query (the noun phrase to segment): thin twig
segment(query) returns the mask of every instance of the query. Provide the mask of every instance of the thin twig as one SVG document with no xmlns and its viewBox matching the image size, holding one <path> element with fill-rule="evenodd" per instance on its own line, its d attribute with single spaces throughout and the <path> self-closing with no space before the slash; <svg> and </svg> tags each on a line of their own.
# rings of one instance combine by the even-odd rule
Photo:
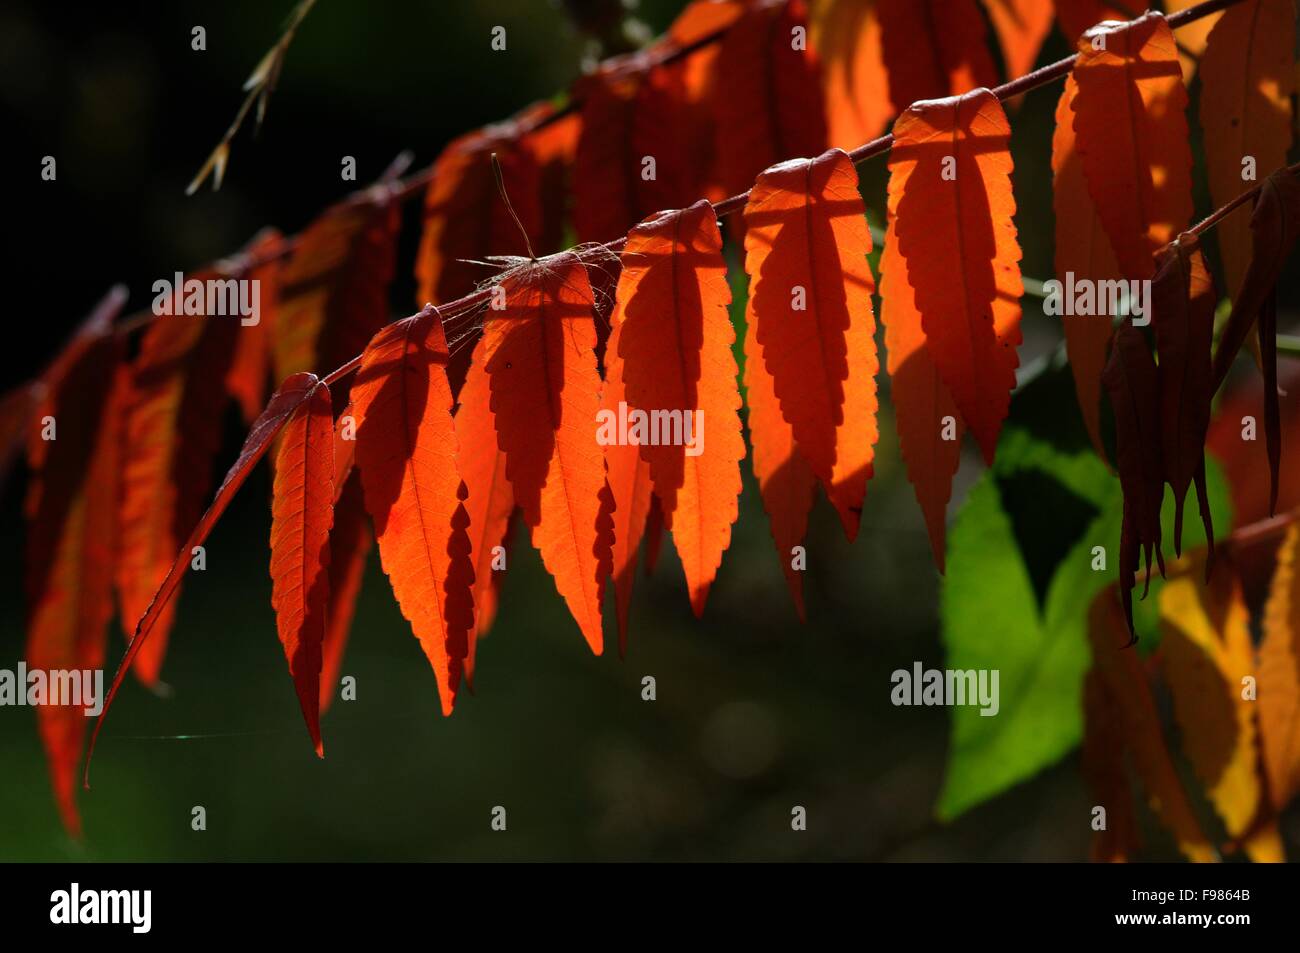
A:
<svg viewBox="0 0 1300 953">
<path fill-rule="evenodd" d="M 1300 358 L 1300 336 L 1279 334 L 1276 340 L 1277 352 L 1279 356 L 1284 356 L 1292 358 Z"/>
<path fill-rule="evenodd" d="M 1264 180 L 1242 193 L 1213 212 L 1200 222 L 1189 228 L 1187 232 L 1198 237 L 1207 231 L 1215 227 L 1221 221 L 1241 206 L 1255 199 L 1263 188 Z M 1286 167 L 1284 171 L 1293 175 L 1300 173 L 1300 162 Z M 1170 247 L 1175 242 L 1170 242 L 1164 248 Z"/>
<path fill-rule="evenodd" d="M 1285 534 L 1286 530 L 1300 519 L 1300 510 L 1291 510 L 1245 525 L 1232 532 L 1223 543 L 1225 547 L 1238 551 L 1242 549 L 1272 541 Z"/>
<path fill-rule="evenodd" d="M 242 87 L 248 92 L 233 121 L 185 190 L 187 196 L 194 194 L 208 177 L 212 176 L 214 191 L 220 189 L 229 155 L 230 144 L 240 128 L 253 104 L 257 102 L 256 129 L 261 129 L 269 100 L 277 84 L 288 48 L 300 24 L 318 0 L 301 0 L 290 15 L 280 38 L 262 58 Z"/>
</svg>

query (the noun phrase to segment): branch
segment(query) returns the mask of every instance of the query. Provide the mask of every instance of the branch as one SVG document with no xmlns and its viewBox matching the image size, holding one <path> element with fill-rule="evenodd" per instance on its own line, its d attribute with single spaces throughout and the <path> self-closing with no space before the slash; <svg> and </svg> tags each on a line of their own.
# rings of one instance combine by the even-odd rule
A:
<svg viewBox="0 0 1300 953">
<path fill-rule="evenodd" d="M 1046 85 L 1067 75 L 1073 68 L 1076 56 L 1070 56 L 991 89 L 1001 102 Z M 723 27 L 684 46 L 671 46 L 638 54 L 647 69 L 676 62 L 719 41 L 731 27 Z M 582 98 L 571 94 L 564 104 L 546 115 L 514 122 L 519 136 L 527 135 L 581 110 Z M 1243 0 L 1207 0 L 1166 17 L 1171 28 L 1175 29 L 1235 5 Z M 402 202 L 422 194 L 433 178 L 434 163 L 393 184 L 390 190 L 391 200 Z M 259 255 L 243 257 L 241 269 L 247 271 L 290 256 L 296 248 L 300 237 L 300 233 L 285 238 L 274 249 Z M 893 134 L 887 134 L 851 150 L 850 158 L 859 165 L 871 158 L 887 153 L 892 146 Z M 487 299 L 489 292 L 481 289 L 438 308 L 443 315 L 455 317 L 475 309 Z M 592 255 L 621 251 L 626 236 L 598 245 L 567 249 L 586 263 Z M 751 192 L 747 191 L 714 203 L 715 213 L 720 219 L 743 208 Z M 149 323 L 155 317 L 150 310 L 142 310 L 124 318 L 118 327 L 119 333 L 129 333 Z M 322 378 L 331 383 L 356 368 L 360 356 Z M 1217 220 L 1196 226 L 1203 230 L 1217 225 Z M 618 58 L 614 57 L 601 62 L 603 66 Z"/>
<path fill-rule="evenodd" d="M 1071 56 L 992 89 L 995 96 L 1004 101 L 1045 85 L 1068 74 L 1076 60 Z M 486 286 L 438 308 L 444 325 L 469 315 L 488 301 L 493 288 Z M 626 235 L 603 244 L 590 244 L 571 248 L 556 255 L 572 255 L 585 264 L 621 251 L 626 242 Z M 1242 0 L 1208 0 L 1167 18 L 1171 27 L 1181 26 L 1233 5 Z M 210 506 L 210 517 L 213 522 L 238 489 L 251 466 L 242 468 L 238 460 L 217 495 L 222 505 L 215 513 Z M 893 135 L 887 134 L 848 153 L 856 165 L 891 149 Z M 137 625 L 107 701 L 111 702 L 124 674 L 126 666 L 147 634 L 142 628 L 148 613 Z M 430 167 L 404 182 L 391 186 L 390 195 L 404 199 L 422 189 L 432 175 Z M 742 209 L 748 200 L 751 190 L 712 204 L 719 219 Z M 360 354 L 320 379 L 330 386 L 355 371 L 361 363 Z M 160 612 L 174 593 L 175 585 L 168 591 L 166 579 L 149 608 L 149 612 Z M 88 788 L 89 763 L 96 738 L 109 711 L 106 703 L 92 734 L 83 781 Z M 674 48 L 665 59 L 687 55 L 694 49 L 714 41 L 725 31 L 721 30 L 691 47 Z M 244 260 L 243 268 L 248 269 L 273 260 L 285 254 L 281 249 L 276 255 L 263 258 L 250 256 Z M 186 565 L 187 544 L 181 551 L 173 570 Z M 265 450 L 265 446 L 253 449 L 258 457 Z M 203 532 L 206 525 L 201 521 L 195 532 Z M 271 410 L 269 406 L 260 420 L 266 419 Z M 229 489 L 228 497 L 222 500 L 222 491 Z M 296 375 L 291 381 L 312 375 Z M 287 243 L 297 243 L 297 235 Z"/>
</svg>

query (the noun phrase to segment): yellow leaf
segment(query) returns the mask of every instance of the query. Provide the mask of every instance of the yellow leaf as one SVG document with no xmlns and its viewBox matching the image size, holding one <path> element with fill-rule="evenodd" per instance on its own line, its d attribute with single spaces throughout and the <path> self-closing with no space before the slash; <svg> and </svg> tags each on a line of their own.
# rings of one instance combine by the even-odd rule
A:
<svg viewBox="0 0 1300 953">
<path fill-rule="evenodd" d="M 1243 601 L 1240 584 L 1231 567 L 1221 564 L 1206 584 L 1203 555 L 1182 559 L 1160 591 L 1159 604 L 1162 632 L 1161 652 L 1186 755 L 1230 834 L 1235 837 L 1246 831 L 1258 810 L 1262 794 L 1256 749 L 1255 700 L 1245 697 L 1244 677 L 1256 675 L 1247 607 Z"/>
<path fill-rule="evenodd" d="M 1264 615 L 1262 641 L 1259 649 L 1258 672 L 1259 714 L 1263 759 L 1273 807 L 1280 812 L 1300 788 L 1300 576 L 1296 571 L 1297 546 L 1300 542 L 1300 530 L 1293 523 L 1278 551 L 1278 561 Z"/>
<path fill-rule="evenodd" d="M 1124 647 L 1129 641 L 1127 626 L 1116 590 L 1109 586 L 1093 601 L 1089 618 L 1089 631 L 1093 657 L 1093 671 L 1101 679 L 1120 725 L 1133 767 L 1141 781 L 1152 810 L 1174 837 L 1183 854 L 1194 862 L 1216 862 L 1219 855 L 1203 832 L 1189 802 L 1167 748 L 1158 713 L 1139 657 L 1133 649 Z"/>
</svg>

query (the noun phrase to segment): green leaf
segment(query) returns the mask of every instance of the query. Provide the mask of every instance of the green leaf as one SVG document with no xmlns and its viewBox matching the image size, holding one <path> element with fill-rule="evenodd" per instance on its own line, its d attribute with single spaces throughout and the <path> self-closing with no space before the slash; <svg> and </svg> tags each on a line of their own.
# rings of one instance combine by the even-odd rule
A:
<svg viewBox="0 0 1300 953">
<path fill-rule="evenodd" d="M 941 819 L 951 819 L 1055 763 L 1079 743 L 1082 730 L 1081 686 L 1090 661 L 1086 628 L 1088 608 L 1096 594 L 1115 579 L 1123 504 L 1117 479 L 1093 453 L 1073 411 L 1068 369 L 1056 362 L 1017 392 L 994 466 L 972 489 L 950 532 L 941 610 L 947 668 L 999 671 L 999 709 L 997 715 L 983 716 L 977 706 L 953 706 L 951 743 L 944 784 L 935 810 Z M 1212 460 L 1207 472 L 1212 513 L 1219 535 L 1231 528 L 1227 484 Z M 1146 602 L 1136 602 L 1140 643 L 1147 652 L 1156 640 L 1155 599 L 1158 577 Z M 1205 542 L 1199 520 L 1190 515 L 1184 526 L 1187 549 Z M 1172 539 L 1172 498 L 1162 512 L 1166 537 Z M 1105 570 L 1094 570 L 1094 546 L 1105 549 Z"/>
<path fill-rule="evenodd" d="M 1082 453 L 1052 461 L 1049 469 L 1032 462 L 1027 469 L 1053 483 L 1060 498 L 1084 499 L 1071 491 L 1070 484 L 1087 484 L 1091 500 L 1105 506 L 1069 543 L 1057 565 L 1046 567 L 1049 580 L 1041 609 L 1026 560 L 998 489 L 998 469 L 989 473 L 974 487 L 951 532 L 941 610 L 948 668 L 999 671 L 999 711 L 986 717 L 975 706 L 953 707 L 949 761 L 937 812 L 945 820 L 956 816 L 1057 761 L 1080 741 L 1082 725 L 1080 687 L 1090 659 L 1085 627 L 1090 598 L 1113 578 L 1110 559 L 1105 572 L 1092 571 L 1092 546 L 1101 544 L 1111 553 L 1119 534 L 1118 482 L 1096 458 Z"/>
</svg>

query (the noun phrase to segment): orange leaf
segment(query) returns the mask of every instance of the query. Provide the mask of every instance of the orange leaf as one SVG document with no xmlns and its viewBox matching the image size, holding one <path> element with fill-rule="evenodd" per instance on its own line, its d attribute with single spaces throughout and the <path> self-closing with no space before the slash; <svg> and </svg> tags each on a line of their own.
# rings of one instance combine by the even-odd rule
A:
<svg viewBox="0 0 1300 953">
<path fill-rule="evenodd" d="M 435 163 L 424 206 L 424 227 L 416 259 L 417 307 L 429 302 L 449 302 L 471 291 L 493 272 L 481 262 L 488 256 L 523 255 L 528 253 L 519 229 L 499 195 L 490 157 L 495 152 L 511 202 L 534 246 L 540 242 L 542 229 L 541 178 L 537 154 L 520 142 L 521 128 L 515 119 L 461 136 L 446 147 Z"/>
<path fill-rule="evenodd" d="M 823 0 L 810 6 L 809 41 L 820 62 L 830 146 L 849 150 L 875 138 L 883 132 L 894 112 L 889 95 L 888 76 L 884 65 L 879 17 L 874 0 Z"/>
<path fill-rule="evenodd" d="M 1057 107 L 1052 145 L 1053 193 L 1055 220 L 1055 270 L 1057 279 L 1069 288 L 1070 280 L 1097 282 L 1119 280 L 1122 276 L 1113 251 L 1085 182 L 1080 157 L 1075 145 L 1073 102 L 1078 90 L 1073 75 L 1068 75 Z M 1088 434 L 1099 457 L 1106 459 L 1100 428 L 1101 374 L 1105 364 L 1112 331 L 1113 315 L 1075 314 L 1070 307 L 1061 316 L 1069 362 L 1079 405 Z"/>
<path fill-rule="evenodd" d="M 329 386 L 321 381 L 288 421 L 278 449 L 273 488 L 270 573 L 272 580 L 272 605 L 276 613 L 277 628 L 310 735 L 318 755 L 324 757 L 319 722 L 322 649 L 327 626 L 326 615 L 329 599 L 330 536 L 333 523 L 334 487 L 334 430 Z"/>
<path fill-rule="evenodd" d="M 962 96 L 916 104 L 896 121 L 890 161 L 889 212 L 933 361 L 988 462 L 992 461 L 997 438 L 1008 409 L 1018 361 L 1016 350 L 1020 343 L 1021 253 L 1013 220 L 1016 206 L 1011 187 L 1010 127 L 998 100 L 987 90 L 977 90 Z"/>
<path fill-rule="evenodd" d="M 273 356 L 277 378 L 304 371 L 330 372 L 361 352 L 372 335 L 389 321 L 388 287 L 395 271 L 395 244 L 400 223 L 400 206 L 378 187 L 324 211 L 300 236 L 296 249 L 280 275 L 280 300 L 274 322 Z"/>
<path fill-rule="evenodd" d="M 1053 23 L 1053 0 L 983 0 L 999 42 L 1007 75 L 1013 79 L 1031 72 L 1043 43 Z"/>
<path fill-rule="evenodd" d="M 1243 697 L 1243 679 L 1256 673 L 1249 614 L 1234 573 L 1219 571 L 1204 583 L 1205 558 L 1187 558 L 1181 575 L 1172 575 L 1158 593 L 1162 635 L 1160 649 L 1185 752 L 1231 837 L 1245 834 L 1254 819 L 1261 800 L 1255 721 L 1255 700 Z"/>
<path fill-rule="evenodd" d="M 755 0 L 725 35 L 718 56 L 718 71 L 726 80 L 725 94 L 715 97 L 716 139 L 720 179 L 727 194 L 743 192 L 762 170 L 783 159 L 820 154 L 826 148 L 827 133 L 819 69 L 814 52 L 795 42 L 797 28 L 807 29 L 807 12 L 805 0 Z"/>
<path fill-rule="evenodd" d="M 817 477 L 795 443 L 793 429 L 781 414 L 772 376 L 766 368 L 756 333 L 756 326 L 751 320 L 746 328 L 744 377 L 753 466 L 779 560 L 800 620 L 806 621 L 801 572 L 793 567 L 793 547 L 802 544 L 807 530 L 808 518 L 816 493 Z"/>
<path fill-rule="evenodd" d="M 652 483 L 683 565 L 694 613 L 700 616 L 735 522 L 741 483 L 739 464 L 745 453 L 738 412 L 740 402 L 732 346 L 736 338 L 726 310 L 731 297 L 721 252 L 722 242 L 711 205 L 703 200 L 688 209 L 661 213 L 634 227 L 627 238 L 612 324 L 619 329 L 618 356 L 625 362 L 623 374 L 629 408 L 678 423 L 676 432 L 651 434 L 661 442 L 641 442 L 641 455 L 650 465 Z M 694 425 L 689 440 L 685 425 Z"/>
<path fill-rule="evenodd" d="M 1243 161 L 1249 156 L 1256 164 L 1256 176 L 1264 176 L 1285 164 L 1291 141 L 1291 96 L 1295 83 L 1294 51 L 1296 14 L 1294 0 L 1247 0 L 1227 9 L 1211 31 L 1201 64 L 1200 118 L 1204 136 L 1206 169 L 1213 205 L 1223 206 L 1254 184 L 1243 177 Z M 1215 227 L 1226 275 L 1228 296 L 1236 301 L 1250 258 L 1250 215 L 1243 206 Z"/>
<path fill-rule="evenodd" d="M 156 317 L 147 330 L 131 370 L 131 392 L 126 412 L 123 487 L 119 512 L 122 552 L 115 572 L 123 625 L 129 634 L 144 615 L 171 566 L 180 544 L 200 517 L 222 435 L 222 412 L 226 403 L 225 377 L 234 355 L 239 319 L 235 316 L 212 316 L 175 313 Z M 155 623 L 155 633 L 146 650 L 135 656 L 136 675 L 148 686 L 157 682 L 176 605 L 170 602 Z M 177 288 L 174 312 L 179 312 L 183 293 Z M 213 276 L 207 273 L 195 277 L 202 282 Z"/>
<path fill-rule="evenodd" d="M 649 464 L 641 455 L 639 445 L 627 442 L 613 442 L 604 447 L 607 486 L 613 521 L 612 574 L 614 579 L 619 636 L 620 655 L 625 655 L 626 651 L 630 603 L 639 551 L 650 510 L 652 490 Z M 618 353 L 620 330 L 616 327 L 611 334 L 607 355 L 605 380 L 601 395 L 601 414 L 619 415 L 620 407 L 626 408 L 626 392 L 623 378 L 624 362 Z"/>
<path fill-rule="evenodd" d="M 45 393 L 34 413 L 34 419 L 53 418 L 53 439 L 40 439 L 45 424 L 37 422 L 32 442 L 32 473 L 27 499 L 26 614 L 26 663 L 33 670 L 90 672 L 103 667 L 107 625 L 112 615 L 112 571 L 116 548 L 115 505 L 119 486 L 122 403 L 127 379 L 119 366 L 122 342 L 113 335 L 112 322 L 126 296 L 114 293 L 104 300 L 44 381 Z M 75 799 L 76 770 L 85 737 L 85 706 L 49 699 L 37 709 L 37 722 L 62 823 L 71 836 L 80 837 L 81 827 Z"/>
<path fill-rule="evenodd" d="M 1093 672 L 1098 673 L 1106 688 L 1109 701 L 1116 706 L 1116 714 L 1135 770 L 1142 783 L 1152 810 L 1174 836 L 1179 848 L 1188 859 L 1197 862 L 1215 862 L 1219 857 L 1202 831 L 1170 756 L 1146 676 L 1136 651 L 1120 647 L 1125 643 L 1124 624 L 1113 589 L 1107 587 L 1093 600 L 1089 617 L 1089 630 L 1093 659 Z M 1120 813 L 1128 809 L 1118 805 Z"/>
<path fill-rule="evenodd" d="M 962 94 L 977 88 L 993 86 L 996 82 L 996 70 L 986 44 L 987 29 L 976 0 L 876 0 L 884 59 L 889 79 L 889 91 L 894 114 L 903 114 L 913 103 L 939 97 Z"/>
<path fill-rule="evenodd" d="M 899 251 L 891 220 L 880 261 L 881 319 L 884 326 L 890 391 L 901 454 L 924 517 L 935 563 L 942 574 L 945 563 L 945 517 L 954 475 L 959 466 L 963 425 L 954 400 L 938 373 L 907 276 L 907 266 Z"/>
<path fill-rule="evenodd" d="M 504 308 L 489 313 L 480 347 L 490 386 L 490 403 L 499 447 L 506 455 L 506 473 L 538 551 L 593 652 L 603 651 L 601 596 L 609 568 L 612 534 L 607 520 L 600 520 L 604 465 L 595 434 L 600 385 L 596 361 L 592 294 L 584 266 L 572 253 L 564 253 L 512 272 L 503 280 Z"/>
<path fill-rule="evenodd" d="M 1258 701 L 1262 759 L 1272 806 L 1280 813 L 1300 791 L 1300 576 L 1297 572 L 1297 549 L 1300 545 L 1300 529 L 1294 524 L 1289 527 L 1278 552 L 1278 561 L 1263 618 L 1263 636 L 1258 653 Z"/>
<path fill-rule="evenodd" d="M 832 149 L 816 159 L 793 159 L 766 170 L 755 183 L 745 210 L 746 269 L 752 280 L 746 320 L 757 327 L 758 352 L 772 378 L 784 419 L 790 423 L 801 454 L 817 475 L 839 513 L 849 540 L 856 536 L 877 440 L 875 376 L 878 370 L 871 299 L 876 286 L 867 261 L 872 245 L 854 166 L 846 153 Z"/>
<path fill-rule="evenodd" d="M 1076 143 L 1088 188 L 1123 273 L 1129 279 L 1149 279 L 1154 275 L 1153 254 L 1186 228 L 1192 211 L 1190 146 L 1186 117 L 1187 94 L 1179 70 L 1173 33 L 1160 13 L 1150 12 L 1130 23 L 1108 23 L 1091 28 L 1079 41 L 1074 75 L 1079 88 L 1073 102 Z"/>
<path fill-rule="evenodd" d="M 458 466 L 468 491 L 466 506 L 470 519 L 468 528 L 475 579 L 474 587 L 475 625 L 470 635 L 467 670 L 472 666 L 478 638 L 488 632 L 494 618 L 503 570 L 492 568 L 497 559 L 496 548 L 505 544 L 511 515 L 515 506 L 514 492 L 506 475 L 506 455 L 499 449 L 490 406 L 491 390 L 484 359 L 481 355 L 470 364 L 468 376 L 459 396 L 460 406 L 454 421 L 459 445 Z"/>
<path fill-rule="evenodd" d="M 401 609 L 436 674 L 443 714 L 451 713 L 460 684 L 469 631 L 473 624 L 473 566 L 469 559 L 468 516 L 462 501 L 465 492 L 456 467 L 457 442 L 451 415 L 452 398 L 446 375 L 448 353 L 438 312 L 430 306 L 417 315 L 394 323 L 377 333 L 366 348 L 351 392 L 356 426 L 356 460 L 361 476 L 366 509 L 372 517 L 382 565 Z"/>
</svg>

